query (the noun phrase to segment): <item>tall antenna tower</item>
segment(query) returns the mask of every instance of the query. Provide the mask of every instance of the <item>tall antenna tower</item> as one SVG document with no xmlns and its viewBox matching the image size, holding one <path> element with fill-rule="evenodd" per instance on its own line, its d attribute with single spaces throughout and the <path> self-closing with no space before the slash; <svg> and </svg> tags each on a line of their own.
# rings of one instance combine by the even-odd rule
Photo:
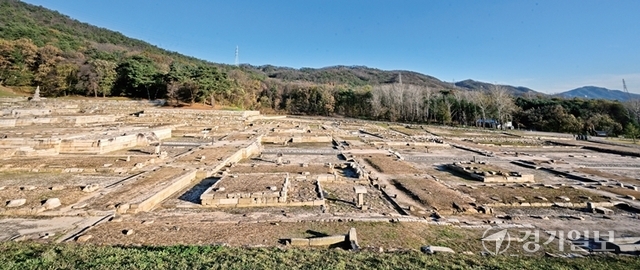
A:
<svg viewBox="0 0 640 270">
<path fill-rule="evenodd" d="M 240 47 L 236 46 L 235 55 L 235 66 L 239 66 L 239 48 Z"/>
<path fill-rule="evenodd" d="M 624 79 L 622 79 L 623 86 L 623 90 L 627 95 L 630 101 L 632 99 L 630 94 L 627 88 L 627 87 L 626 83 Z"/>
</svg>

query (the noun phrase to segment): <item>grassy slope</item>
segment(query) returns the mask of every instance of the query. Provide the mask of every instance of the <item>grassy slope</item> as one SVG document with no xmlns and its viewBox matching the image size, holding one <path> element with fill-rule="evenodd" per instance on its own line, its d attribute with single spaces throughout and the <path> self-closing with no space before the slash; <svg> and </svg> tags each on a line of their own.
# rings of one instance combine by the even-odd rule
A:
<svg viewBox="0 0 640 270">
<path fill-rule="evenodd" d="M 0 86 L 0 97 L 13 97 L 22 96 L 16 93 L 11 89 L 3 86 Z"/>
<path fill-rule="evenodd" d="M 450 269 L 640 269 L 640 260 L 636 257 L 595 257 L 579 259 L 565 259 L 541 257 L 484 257 L 476 255 L 424 255 L 414 251 L 390 253 L 380 253 L 365 251 L 357 253 L 339 250 L 315 250 L 264 248 L 234 248 L 211 246 L 136 247 L 116 247 L 66 244 L 50 245 L 27 243 L 10 243 L 0 243 L 0 269 L 112 269 L 116 268 L 125 269 L 272 269 L 437 269 L 445 268 Z"/>
</svg>

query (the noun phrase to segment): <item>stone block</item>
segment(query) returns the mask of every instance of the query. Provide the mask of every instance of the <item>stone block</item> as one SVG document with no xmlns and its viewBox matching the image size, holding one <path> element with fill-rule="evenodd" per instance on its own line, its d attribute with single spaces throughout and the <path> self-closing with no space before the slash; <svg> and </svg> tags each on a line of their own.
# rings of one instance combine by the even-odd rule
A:
<svg viewBox="0 0 640 270">
<path fill-rule="evenodd" d="M 85 192 L 93 192 L 100 188 L 100 185 L 98 184 L 90 184 L 92 185 L 88 185 L 82 188 L 82 191 Z"/>
<path fill-rule="evenodd" d="M 357 194 L 366 194 L 367 192 L 366 188 L 363 186 L 355 186 L 354 188 L 354 192 Z"/>
<path fill-rule="evenodd" d="M 78 242 L 86 242 L 92 238 L 92 235 L 88 235 L 87 234 L 80 236 L 75 240 Z"/>
<path fill-rule="evenodd" d="M 309 239 L 309 245 L 312 246 L 326 246 L 341 243 L 346 241 L 346 235 L 333 235 L 335 236 L 330 236 L 313 238 Z"/>
<path fill-rule="evenodd" d="M 125 204 L 119 204 L 116 208 L 116 212 L 122 214 L 126 213 L 131 207 L 131 205 L 127 203 L 123 203 Z"/>
<path fill-rule="evenodd" d="M 291 240 L 290 238 L 289 244 L 293 246 L 309 246 L 310 241 L 308 240 L 310 239 L 293 238 Z"/>
<path fill-rule="evenodd" d="M 59 185 L 55 185 L 57 186 L 52 186 L 50 189 L 50 190 L 55 191 L 64 190 L 65 188 L 65 186 Z"/>
<path fill-rule="evenodd" d="M 254 200 L 251 198 L 240 198 L 236 200 L 238 201 L 237 204 L 240 205 L 250 205 L 254 203 Z"/>
<path fill-rule="evenodd" d="M 59 198 L 49 198 L 51 199 L 47 199 L 42 205 L 44 208 L 48 210 L 56 208 L 60 206 L 61 206 L 61 202 L 60 202 Z"/>
<path fill-rule="evenodd" d="M 12 200 L 7 203 L 6 207 L 10 208 L 17 207 L 24 205 L 26 203 L 26 199 L 22 198 L 23 199 L 16 199 Z"/>
<path fill-rule="evenodd" d="M 421 251 L 426 254 L 443 253 L 456 253 L 451 248 L 439 246 L 423 246 L 422 248 L 421 246 Z"/>
<path fill-rule="evenodd" d="M 119 223 L 123 221 L 123 218 L 121 217 L 115 217 L 115 216 L 111 218 L 110 221 L 111 222 Z"/>
<path fill-rule="evenodd" d="M 73 204 L 72 209 L 78 209 L 85 208 L 87 205 L 87 203 L 82 203 L 74 205 Z"/>
<path fill-rule="evenodd" d="M 349 231 L 347 235 L 347 239 L 350 243 L 352 249 L 354 250 L 358 250 L 359 248 L 356 229 L 352 227 Z"/>
<path fill-rule="evenodd" d="M 607 208 L 601 207 L 596 207 L 592 210 L 596 213 L 605 214 L 612 214 L 615 212 L 612 210 Z"/>
<path fill-rule="evenodd" d="M 544 201 L 548 201 L 548 199 L 542 196 L 537 196 L 534 198 Z"/>
<path fill-rule="evenodd" d="M 218 203 L 218 204 L 229 205 L 234 205 L 239 203 L 239 199 L 235 198 L 231 199 L 220 199 Z"/>
</svg>

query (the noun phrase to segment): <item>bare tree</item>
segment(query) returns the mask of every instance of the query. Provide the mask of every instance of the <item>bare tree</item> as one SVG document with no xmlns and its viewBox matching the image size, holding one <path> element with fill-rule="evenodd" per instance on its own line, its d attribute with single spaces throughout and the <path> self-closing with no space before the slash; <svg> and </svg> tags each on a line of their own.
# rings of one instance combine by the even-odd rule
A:
<svg viewBox="0 0 640 270">
<path fill-rule="evenodd" d="M 514 105 L 512 97 L 508 92 L 506 88 L 500 85 L 494 84 L 491 89 L 489 94 L 491 103 L 491 105 L 495 111 L 497 120 L 503 125 L 506 119 L 510 116 L 514 109 L 515 105 Z"/>
<path fill-rule="evenodd" d="M 629 112 L 631 120 L 632 119 L 636 121 L 634 122 L 640 123 L 640 99 L 632 99 L 624 102 L 624 106 L 626 107 Z"/>
<path fill-rule="evenodd" d="M 433 98 L 434 94 L 433 90 L 428 87 L 427 87 L 423 89 L 422 94 L 422 104 L 424 113 L 424 117 L 425 123 L 429 121 L 430 114 L 431 100 Z"/>
<path fill-rule="evenodd" d="M 483 126 L 484 128 L 484 121 L 486 121 L 487 114 L 490 104 L 491 100 L 489 96 L 485 92 L 481 91 L 474 91 L 469 93 L 476 105 L 480 110 Z"/>
</svg>

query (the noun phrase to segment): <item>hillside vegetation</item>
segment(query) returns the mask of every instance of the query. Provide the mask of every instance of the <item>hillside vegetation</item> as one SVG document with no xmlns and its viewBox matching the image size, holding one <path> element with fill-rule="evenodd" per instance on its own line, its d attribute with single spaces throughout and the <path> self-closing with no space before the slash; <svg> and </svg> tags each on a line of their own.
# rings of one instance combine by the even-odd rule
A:
<svg viewBox="0 0 640 270">
<path fill-rule="evenodd" d="M 168 51 L 110 30 L 79 22 L 60 13 L 14 0 L 0 0 L 0 85 L 24 92 L 30 92 L 39 85 L 42 95 L 51 97 L 77 95 L 98 97 L 119 96 L 144 99 L 166 98 L 173 104 L 186 104 L 199 102 L 210 105 L 260 110 L 264 112 L 313 115 L 338 115 L 368 119 L 422 123 L 439 123 L 453 125 L 489 125 L 494 127 L 512 121 L 517 128 L 576 133 L 593 133 L 599 129 L 614 135 L 635 130 L 640 118 L 640 102 L 621 103 L 616 101 L 565 99 L 546 96 L 527 88 L 490 84 L 468 80 L 454 84 L 443 82 L 431 76 L 408 71 L 386 71 L 360 66 L 337 66 L 317 69 L 243 65 L 239 67 L 208 62 Z"/>
</svg>

